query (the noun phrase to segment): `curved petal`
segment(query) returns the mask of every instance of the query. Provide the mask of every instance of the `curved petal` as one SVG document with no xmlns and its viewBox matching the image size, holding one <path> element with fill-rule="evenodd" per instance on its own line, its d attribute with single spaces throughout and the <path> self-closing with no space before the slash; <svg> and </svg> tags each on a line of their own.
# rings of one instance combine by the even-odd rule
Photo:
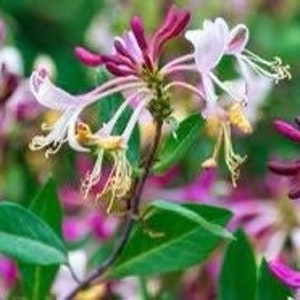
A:
<svg viewBox="0 0 300 300">
<path fill-rule="evenodd" d="M 227 46 L 227 52 L 230 54 L 237 54 L 242 52 L 245 48 L 248 42 L 249 38 L 249 30 L 244 24 L 240 24 L 236 26 L 231 30 Z"/>
<path fill-rule="evenodd" d="M 188 31 L 185 36 L 193 45 L 195 49 L 195 58 L 196 64 L 200 72 L 207 73 L 211 70 L 216 67 L 223 55 L 224 55 L 227 37 L 226 28 L 224 28 L 224 24 L 218 20 L 214 23 L 206 19 L 203 24 L 203 30 Z"/>
<path fill-rule="evenodd" d="M 38 102 L 44 106 L 51 109 L 60 110 L 60 111 L 68 108 L 69 107 L 73 107 L 77 104 L 76 97 L 71 95 L 63 90 L 55 86 L 49 79 L 44 70 L 34 71 L 31 76 L 29 81 L 30 89 L 33 94 Z"/>
<path fill-rule="evenodd" d="M 203 30 L 197 29 L 199 30 L 189 30 L 185 32 L 185 37 L 188 41 L 192 43 L 195 48 L 196 48 L 199 43 L 200 43 L 201 39 L 200 39 L 202 31 Z"/>
</svg>

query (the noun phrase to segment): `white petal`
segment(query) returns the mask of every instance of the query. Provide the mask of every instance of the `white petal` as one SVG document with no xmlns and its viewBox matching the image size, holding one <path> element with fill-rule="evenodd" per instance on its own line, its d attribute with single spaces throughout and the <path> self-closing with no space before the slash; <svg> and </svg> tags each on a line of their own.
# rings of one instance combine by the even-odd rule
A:
<svg viewBox="0 0 300 300">
<path fill-rule="evenodd" d="M 222 31 L 225 36 L 228 36 L 230 31 L 228 25 L 224 19 L 222 18 L 217 18 L 215 22 L 219 27 L 221 31 Z"/>
<path fill-rule="evenodd" d="M 200 37 L 202 30 L 187 30 L 185 34 L 185 38 L 192 43 L 195 48 L 196 48 L 200 41 Z"/>
<path fill-rule="evenodd" d="M 193 39 L 192 43 L 193 43 L 195 50 L 195 58 L 196 64 L 200 72 L 206 73 L 215 68 L 224 54 L 226 45 L 227 35 L 224 29 L 221 24 L 217 23 L 213 23 L 210 21 L 205 21 L 203 30 L 195 31 L 187 35 L 188 40 Z"/>
<path fill-rule="evenodd" d="M 227 48 L 227 52 L 231 54 L 235 54 L 240 53 L 244 50 L 248 42 L 249 38 L 249 31 L 247 27 L 243 24 L 239 24 L 231 30 L 228 42 Z"/>
<path fill-rule="evenodd" d="M 40 72 L 34 71 L 30 78 L 30 89 L 36 98 L 39 103 L 48 108 L 57 110 L 61 110 L 66 109 L 69 107 L 73 107 L 79 103 L 75 96 L 73 96 L 61 89 L 57 87 L 51 82 L 47 76 L 43 76 Z"/>
</svg>

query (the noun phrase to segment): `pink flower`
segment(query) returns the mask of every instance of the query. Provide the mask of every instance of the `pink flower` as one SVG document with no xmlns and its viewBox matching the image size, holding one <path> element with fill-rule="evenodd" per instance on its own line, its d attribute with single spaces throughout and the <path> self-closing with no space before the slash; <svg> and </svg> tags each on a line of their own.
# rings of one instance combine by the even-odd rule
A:
<svg viewBox="0 0 300 300">
<path fill-rule="evenodd" d="M 274 123 L 274 128 L 281 134 L 291 140 L 295 142 L 300 142 L 300 123 L 299 119 L 296 118 L 295 121 L 296 126 L 292 126 L 292 125 L 284 121 L 280 120 L 275 120 Z"/>
<path fill-rule="evenodd" d="M 169 40 L 178 36 L 185 28 L 189 20 L 190 16 L 188 12 L 178 9 L 173 5 L 169 10 L 165 19 L 149 39 L 147 39 L 144 31 L 144 27 L 141 19 L 136 16 L 131 19 L 130 24 L 130 31 L 126 32 L 122 37 L 116 37 L 114 44 L 114 49 L 115 53 L 112 55 L 101 55 L 95 54 L 81 47 L 75 48 L 75 55 L 80 61 L 86 65 L 94 67 L 100 65 L 104 65 L 110 72 L 116 76 L 123 76 L 134 75 L 141 76 L 141 72 L 146 72 L 147 68 L 151 73 L 156 66 L 163 47 Z"/>
<path fill-rule="evenodd" d="M 255 185 L 255 190 L 263 190 L 255 196 L 252 189 L 252 195 L 248 196 L 247 198 L 243 197 L 238 201 L 231 195 L 228 197 L 230 202 L 225 202 L 223 206 L 229 206 L 234 214 L 232 225 L 235 227 L 242 226 L 246 232 L 256 243 L 259 250 L 269 259 L 277 258 L 287 250 L 287 242 L 289 242 L 289 247 L 298 253 L 300 248 L 300 205 L 297 201 L 291 202 L 286 196 L 286 192 L 288 188 L 287 182 L 278 176 L 273 175 L 268 178 L 269 190 L 267 193 L 262 191 L 267 187 Z"/>
<path fill-rule="evenodd" d="M 290 268 L 278 260 L 272 260 L 268 262 L 269 269 L 273 274 L 276 278 L 288 287 L 293 289 L 297 289 L 300 288 L 300 272 L 297 271 Z"/>
</svg>

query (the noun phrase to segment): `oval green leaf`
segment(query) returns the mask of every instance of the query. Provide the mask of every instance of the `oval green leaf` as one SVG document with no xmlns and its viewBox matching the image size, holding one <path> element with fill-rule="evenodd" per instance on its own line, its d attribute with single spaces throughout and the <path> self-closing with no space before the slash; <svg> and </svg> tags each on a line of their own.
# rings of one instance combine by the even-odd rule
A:
<svg viewBox="0 0 300 300">
<path fill-rule="evenodd" d="M 166 210 L 170 212 L 176 213 L 194 222 L 195 222 L 211 233 L 223 238 L 228 239 L 234 239 L 234 236 L 225 228 L 217 224 L 214 224 L 208 221 L 200 215 L 193 211 L 177 203 L 167 201 L 159 200 L 152 203 L 151 206 Z"/>
<path fill-rule="evenodd" d="M 64 263 L 67 261 L 66 250 L 63 243 L 50 227 L 43 221 L 31 212 L 19 205 L 7 202 L 2 202 L 0 205 L 0 252 L 1 252 L 10 257 L 24 262 L 45 265 Z"/>
<path fill-rule="evenodd" d="M 205 260 L 220 240 L 216 235 L 212 234 L 197 223 L 175 212 L 171 214 L 169 211 L 157 207 L 153 207 L 148 212 L 144 222 L 137 224 L 133 233 L 124 250 L 114 264 L 108 271 L 105 276 L 109 278 L 118 278 L 126 276 L 137 275 L 141 276 L 159 274 L 185 269 L 189 267 Z M 203 205 L 194 204 L 182 204 L 182 206 L 192 211 L 201 216 L 210 222 L 220 225 L 224 225 L 229 220 L 231 213 L 225 209 Z M 149 229 L 153 233 L 157 233 L 157 237 L 149 236 Z"/>
</svg>

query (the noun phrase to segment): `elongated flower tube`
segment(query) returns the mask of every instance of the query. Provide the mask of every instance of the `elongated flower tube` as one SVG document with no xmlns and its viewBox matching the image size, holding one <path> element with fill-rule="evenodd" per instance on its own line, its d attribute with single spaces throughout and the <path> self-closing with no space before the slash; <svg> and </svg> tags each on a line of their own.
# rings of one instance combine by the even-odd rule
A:
<svg viewBox="0 0 300 300">
<path fill-rule="evenodd" d="M 130 78 L 122 84 L 121 81 L 119 86 L 115 87 L 119 82 L 112 81 L 102 86 L 96 91 L 76 96 L 70 94 L 55 86 L 49 79 L 45 70 L 41 70 L 39 71 L 34 71 L 30 79 L 30 88 L 37 101 L 44 106 L 53 110 L 59 111 L 61 115 L 54 125 L 50 126 L 43 124 L 42 129 L 50 132 L 46 135 L 39 135 L 34 137 L 30 145 L 30 150 L 40 150 L 44 148 L 48 148 L 45 153 L 46 157 L 57 152 L 66 141 L 68 141 L 71 147 L 77 151 L 85 152 L 89 151 L 87 148 L 83 147 L 77 142 L 76 133 L 76 125 L 78 117 L 84 108 L 96 101 L 100 100 L 113 93 L 124 90 L 129 90 L 133 88 L 137 88 L 142 85 L 134 82 Z"/>
</svg>

